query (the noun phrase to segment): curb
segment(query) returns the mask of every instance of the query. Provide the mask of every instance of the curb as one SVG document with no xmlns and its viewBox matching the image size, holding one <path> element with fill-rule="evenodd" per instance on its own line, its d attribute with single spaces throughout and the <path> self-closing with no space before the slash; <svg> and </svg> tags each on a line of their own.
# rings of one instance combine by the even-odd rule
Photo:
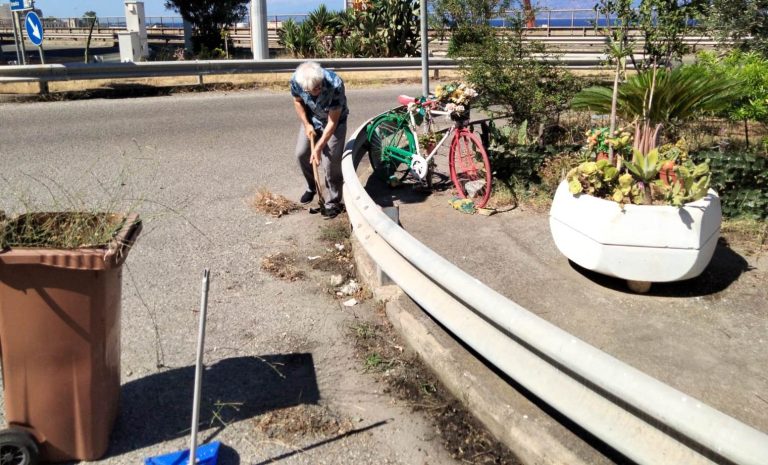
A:
<svg viewBox="0 0 768 465">
<path fill-rule="evenodd" d="M 526 465 L 589 465 L 614 463 L 518 391 L 459 343 L 432 319 L 394 284 L 386 284 L 389 278 L 380 276 L 376 266 L 353 234 L 351 240 L 359 277 L 372 291 L 376 299 L 386 301 L 386 314 L 395 329 L 409 346 L 433 372 L 451 393 L 497 440 L 505 445 Z"/>
</svg>

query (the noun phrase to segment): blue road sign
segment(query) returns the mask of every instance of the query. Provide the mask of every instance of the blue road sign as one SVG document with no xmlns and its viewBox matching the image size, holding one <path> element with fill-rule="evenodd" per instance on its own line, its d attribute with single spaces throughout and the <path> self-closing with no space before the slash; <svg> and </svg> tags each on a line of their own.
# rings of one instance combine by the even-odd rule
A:
<svg viewBox="0 0 768 465">
<path fill-rule="evenodd" d="M 24 0 L 10 0 L 10 7 L 12 11 L 18 11 L 23 10 L 25 9 Z"/>
<path fill-rule="evenodd" d="M 33 10 L 26 14 L 25 25 L 28 37 L 33 44 L 39 47 L 43 41 L 43 26 L 41 21 L 37 14 Z"/>
</svg>

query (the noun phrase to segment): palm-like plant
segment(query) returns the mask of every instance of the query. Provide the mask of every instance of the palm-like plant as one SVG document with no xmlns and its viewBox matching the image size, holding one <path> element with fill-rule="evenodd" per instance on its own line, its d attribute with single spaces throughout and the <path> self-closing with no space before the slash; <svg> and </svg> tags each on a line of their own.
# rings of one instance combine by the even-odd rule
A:
<svg viewBox="0 0 768 465">
<path fill-rule="evenodd" d="M 617 106 L 616 110 L 618 115 L 627 120 L 644 120 L 650 125 L 677 125 L 701 113 L 714 113 L 724 110 L 741 95 L 741 85 L 736 81 L 723 76 L 714 79 L 712 75 L 695 66 L 684 66 L 671 71 L 663 70 L 649 70 L 632 77 L 618 87 Z M 572 102 L 572 108 L 607 113 L 611 112 L 612 92 L 610 88 L 595 86 L 583 90 L 576 95 Z"/>
<path fill-rule="evenodd" d="M 314 55 L 317 45 L 316 37 L 312 28 L 308 23 L 297 24 L 294 20 L 289 19 L 284 21 L 281 28 L 278 32 L 278 42 L 282 45 L 296 58 L 301 58 L 310 57 Z"/>
</svg>

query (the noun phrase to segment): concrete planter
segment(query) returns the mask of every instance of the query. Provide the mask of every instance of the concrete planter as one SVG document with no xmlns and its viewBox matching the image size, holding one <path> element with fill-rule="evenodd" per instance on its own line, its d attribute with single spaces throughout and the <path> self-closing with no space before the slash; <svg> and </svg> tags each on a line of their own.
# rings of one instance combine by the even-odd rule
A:
<svg viewBox="0 0 768 465">
<path fill-rule="evenodd" d="M 681 208 L 669 206 L 625 205 L 623 209 L 615 202 L 583 194 L 575 196 L 569 192 L 567 182 L 563 181 L 558 187 L 550 212 L 550 226 L 555 244 L 565 256 L 582 267 L 603 274 L 628 280 L 648 283 L 684 280 L 698 276 L 706 267 L 712 258 L 719 235 L 721 219 L 721 209 L 718 194 L 711 188 L 705 197 Z M 647 290 L 649 285 L 636 290 Z"/>
</svg>

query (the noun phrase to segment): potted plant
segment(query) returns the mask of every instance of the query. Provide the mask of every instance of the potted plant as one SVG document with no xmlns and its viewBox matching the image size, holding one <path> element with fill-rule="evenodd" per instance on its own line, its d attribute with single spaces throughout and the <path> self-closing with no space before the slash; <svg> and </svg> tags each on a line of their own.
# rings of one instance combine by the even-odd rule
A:
<svg viewBox="0 0 768 465">
<path fill-rule="evenodd" d="M 95 460 L 106 452 L 112 427 L 117 416 L 120 387 L 120 321 L 122 264 L 142 228 L 138 215 L 70 211 L 21 214 L 10 218 L 0 212 L 0 340 L 2 344 L 2 357 L 5 415 L 9 428 L 0 432 L 3 451 L 35 463 L 37 456 L 43 461 Z"/>
<path fill-rule="evenodd" d="M 721 210 L 718 194 L 709 187 L 710 175 L 707 163 L 696 165 L 688 159 L 684 140 L 658 147 L 661 131 L 665 126 L 674 126 L 686 119 L 705 111 L 714 112 L 726 105 L 739 92 L 737 83 L 725 80 L 715 81 L 694 67 L 685 67 L 670 71 L 654 68 L 641 73 L 611 91 L 606 88 L 587 88 L 574 98 L 573 108 L 608 112 L 635 121 L 634 138 L 622 136 L 613 147 L 608 142 L 609 134 L 615 139 L 617 134 L 601 130 L 587 144 L 586 153 L 592 156 L 601 141 L 611 149 L 614 160 L 591 158 L 572 170 L 557 189 L 550 212 L 550 227 L 556 245 L 565 256 L 582 267 L 604 274 L 626 279 L 633 290 L 643 292 L 649 290 L 652 282 L 667 282 L 692 278 L 700 274 L 711 260 L 719 235 Z"/>
<path fill-rule="evenodd" d="M 721 215 L 719 198 L 714 190 L 709 189 L 710 173 L 706 162 L 696 165 L 685 156 L 684 142 L 652 149 L 646 155 L 634 148 L 632 160 L 626 160 L 617 167 L 605 159 L 585 161 L 570 171 L 557 189 L 550 213 L 550 225 L 555 244 L 564 255 L 581 266 L 600 273 L 628 280 L 632 289 L 640 292 L 649 290 L 651 282 L 677 281 L 694 277 L 703 271 L 713 255 L 719 234 Z"/>
</svg>

